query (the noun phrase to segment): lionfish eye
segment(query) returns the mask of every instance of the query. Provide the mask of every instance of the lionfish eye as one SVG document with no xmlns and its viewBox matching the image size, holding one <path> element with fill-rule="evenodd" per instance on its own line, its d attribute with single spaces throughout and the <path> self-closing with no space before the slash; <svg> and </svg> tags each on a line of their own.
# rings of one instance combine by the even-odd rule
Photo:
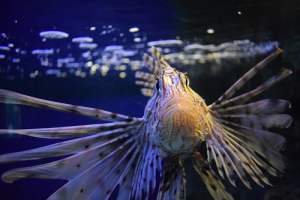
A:
<svg viewBox="0 0 300 200">
<path fill-rule="evenodd" d="M 159 81 L 157 81 L 156 84 L 156 90 L 159 91 Z"/>
<path fill-rule="evenodd" d="M 188 74 L 188 72 L 183 73 L 185 74 L 186 80 L 186 86 L 190 85 L 189 84 L 189 80 L 187 76 Z"/>
<path fill-rule="evenodd" d="M 190 85 L 189 84 L 189 80 L 190 79 L 186 78 L 186 86 Z"/>
</svg>

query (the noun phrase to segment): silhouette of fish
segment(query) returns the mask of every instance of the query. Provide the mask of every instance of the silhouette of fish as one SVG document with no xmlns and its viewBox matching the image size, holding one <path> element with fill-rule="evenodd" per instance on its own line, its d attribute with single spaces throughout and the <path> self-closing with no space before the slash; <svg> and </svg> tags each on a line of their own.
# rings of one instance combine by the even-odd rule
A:
<svg viewBox="0 0 300 200">
<path fill-rule="evenodd" d="M 9 130 L 0 130 L 1 134 L 13 133 L 48 139 L 67 138 L 76 138 L 62 142 L 34 149 L 0 156 L 0 163 L 4 163 L 58 156 L 69 156 L 60 160 L 36 166 L 14 169 L 3 174 L 2 180 L 9 183 L 25 178 L 65 179 L 69 181 L 48 198 L 50 199 L 108 199 L 115 188 L 119 185 L 118 199 L 137 199 L 148 198 L 159 183 L 158 200 L 177 199 L 186 199 L 184 159 L 192 159 L 195 170 L 199 173 L 211 195 L 216 199 L 233 199 L 211 167 L 211 161 L 215 161 L 219 175 L 224 178 L 223 168 L 230 184 L 235 185 L 234 170 L 245 186 L 252 189 L 246 177 L 246 173 L 258 184 L 263 187 L 260 180 L 271 186 L 271 184 L 261 171 L 259 166 L 275 176 L 281 176 L 287 164 L 286 160 L 279 152 L 285 148 L 286 142 L 285 138 L 267 130 L 274 127 L 282 128 L 291 125 L 292 117 L 281 113 L 291 107 L 287 100 L 267 99 L 251 103 L 245 103 L 251 98 L 266 90 L 292 73 L 290 70 L 284 69 L 253 90 L 239 96 L 231 98 L 234 93 L 240 88 L 260 70 L 283 51 L 278 49 L 250 70 L 231 87 L 216 101 L 208 107 L 202 98 L 190 88 L 188 74 L 179 72 L 170 66 L 156 49 L 152 47 L 152 57 L 146 54 L 143 58 L 143 66 L 149 69 L 151 73 L 137 72 L 135 76 L 143 81 L 136 81 L 136 85 L 142 85 L 146 87 L 141 90 L 144 95 L 151 97 L 146 106 L 143 117 L 135 118 L 98 109 L 72 105 L 44 100 L 5 90 L 0 90 L 0 102 L 10 104 L 19 104 L 63 111 L 86 116 L 101 120 L 112 121 L 110 123 L 53 128 Z M 207 160 L 197 150 L 202 142 L 206 142 L 207 152 Z M 156 176 L 161 176 L 160 183 L 156 182 Z M 262 160 L 257 154 L 261 155 L 269 164 Z M 166 163 L 162 165 L 163 158 L 166 158 Z"/>
</svg>

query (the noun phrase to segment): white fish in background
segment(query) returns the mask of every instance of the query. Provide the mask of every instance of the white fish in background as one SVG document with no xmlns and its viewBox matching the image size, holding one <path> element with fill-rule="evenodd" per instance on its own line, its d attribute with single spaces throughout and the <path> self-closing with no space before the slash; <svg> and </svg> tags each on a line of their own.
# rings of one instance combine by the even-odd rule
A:
<svg viewBox="0 0 300 200">
<path fill-rule="evenodd" d="M 195 169 L 199 173 L 211 195 L 216 199 L 234 199 L 227 191 L 214 171 L 210 168 L 210 164 L 214 159 L 220 176 L 224 178 L 223 169 L 231 184 L 235 185 L 234 171 L 248 188 L 252 188 L 246 178 L 246 171 L 255 182 L 263 187 L 260 180 L 271 186 L 271 184 L 261 171 L 259 167 L 266 169 L 269 173 L 275 176 L 281 176 L 286 165 L 286 160 L 278 151 L 285 149 L 285 138 L 266 129 L 274 127 L 288 127 L 293 119 L 287 114 L 279 114 L 290 107 L 290 102 L 283 100 L 266 99 L 252 103 L 245 104 L 250 98 L 262 92 L 292 73 L 290 70 L 284 69 L 280 72 L 252 91 L 231 99 L 231 96 L 262 68 L 282 52 L 279 48 L 264 60 L 258 64 L 242 77 L 215 102 L 209 106 L 205 104 L 204 100 L 189 87 L 189 80 L 186 73 L 182 73 L 169 66 L 153 46 L 152 53 L 153 58 L 145 54 L 143 60 L 143 65 L 149 69 L 152 73 L 137 72 L 136 77 L 144 80 L 136 83 L 148 87 L 141 90 L 143 94 L 151 97 L 147 104 L 142 118 L 135 118 L 98 109 L 59 103 L 40 99 L 0 89 L 0 102 L 26 105 L 63 111 L 86 116 L 102 120 L 113 121 L 112 123 L 53 128 L 13 130 L 0 130 L 1 134 L 11 133 L 22 134 L 34 137 L 53 139 L 58 138 L 78 138 L 26 151 L 7 154 L 0 156 L 0 163 L 5 163 L 66 155 L 70 156 L 63 159 L 41 165 L 10 170 L 2 175 L 2 180 L 10 183 L 23 178 L 40 178 L 69 180 L 68 182 L 52 195 L 48 199 L 108 199 L 114 189 L 120 184 L 118 199 L 141 199 L 143 194 L 147 200 L 157 184 L 159 184 L 159 191 L 157 199 L 185 199 L 185 178 L 184 159 L 192 159 Z M 207 161 L 197 150 L 201 143 L 205 141 L 207 148 Z M 269 164 L 259 158 L 256 153 L 266 158 Z M 157 172 L 161 177 L 161 182 L 156 183 Z M 166 164 L 162 167 L 161 160 L 167 157 Z"/>
</svg>

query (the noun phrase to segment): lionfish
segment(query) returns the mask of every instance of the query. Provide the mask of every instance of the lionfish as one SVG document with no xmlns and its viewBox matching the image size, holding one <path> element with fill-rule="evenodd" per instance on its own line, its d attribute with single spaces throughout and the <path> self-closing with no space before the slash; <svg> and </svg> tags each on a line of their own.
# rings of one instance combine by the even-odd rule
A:
<svg viewBox="0 0 300 200">
<path fill-rule="evenodd" d="M 267 99 L 251 103 L 245 103 L 251 98 L 266 90 L 292 73 L 290 70 L 284 69 L 253 90 L 231 99 L 233 94 L 261 69 L 283 51 L 278 49 L 251 69 L 231 87 L 216 101 L 208 107 L 202 98 L 190 88 L 187 73 L 182 73 L 171 67 L 156 49 L 152 47 L 152 57 L 146 54 L 143 58 L 143 66 L 149 69 L 151 73 L 137 71 L 136 77 L 145 81 L 137 81 L 136 84 L 146 86 L 142 90 L 143 94 L 151 97 L 145 108 L 143 117 L 139 118 L 131 117 L 102 110 L 44 100 L 5 90 L 0 90 L 0 102 L 8 104 L 20 104 L 63 111 L 86 116 L 97 119 L 111 121 L 110 123 L 51 128 L 8 130 L 0 130 L 1 134 L 12 133 L 47 139 L 62 139 L 77 138 L 30 150 L 0 155 L 0 163 L 39 159 L 47 157 L 68 156 L 60 160 L 40 165 L 10 170 L 2 175 L 2 180 L 9 183 L 25 178 L 63 179 L 69 181 L 48 198 L 52 199 L 108 199 L 119 184 L 118 200 L 148 198 L 155 188 L 159 187 L 157 199 L 161 200 L 186 199 L 184 159 L 190 158 L 195 169 L 201 177 L 210 193 L 216 200 L 233 199 L 211 167 L 212 160 L 214 160 L 219 174 L 224 180 L 224 171 L 231 184 L 235 186 L 234 171 L 247 188 L 252 189 L 246 177 L 247 173 L 258 185 L 263 186 L 260 180 L 269 185 L 271 184 L 261 171 L 260 166 L 274 176 L 281 176 L 287 164 L 286 160 L 280 153 L 286 146 L 285 137 L 268 131 L 269 128 L 278 127 L 278 128 L 289 127 L 293 118 L 285 114 L 278 114 L 291 107 L 287 100 Z M 207 160 L 197 150 L 202 142 L 206 142 L 207 154 Z M 155 179 L 160 175 L 160 183 Z"/>
</svg>

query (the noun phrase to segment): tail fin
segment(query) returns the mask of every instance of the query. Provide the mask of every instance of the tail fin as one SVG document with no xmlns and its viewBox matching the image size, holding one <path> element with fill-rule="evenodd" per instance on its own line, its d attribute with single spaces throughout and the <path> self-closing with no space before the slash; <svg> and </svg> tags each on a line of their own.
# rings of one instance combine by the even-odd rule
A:
<svg viewBox="0 0 300 200">
<path fill-rule="evenodd" d="M 211 195 L 212 195 L 215 200 L 233 200 L 233 198 L 230 193 L 227 192 L 226 189 L 215 173 L 210 167 L 208 163 L 202 156 L 199 152 L 197 152 L 190 158 L 192 158 L 193 164 L 195 169 L 199 174 L 204 182 Z"/>
</svg>

